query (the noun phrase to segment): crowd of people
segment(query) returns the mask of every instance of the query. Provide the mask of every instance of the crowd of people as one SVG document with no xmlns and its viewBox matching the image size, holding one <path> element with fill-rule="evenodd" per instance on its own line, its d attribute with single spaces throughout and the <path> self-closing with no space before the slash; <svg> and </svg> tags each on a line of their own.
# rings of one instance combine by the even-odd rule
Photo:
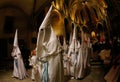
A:
<svg viewBox="0 0 120 82">
<path fill-rule="evenodd" d="M 93 54 L 92 44 L 90 40 L 90 38 L 88 34 L 82 30 L 81 31 L 81 38 L 79 41 L 77 34 L 77 23 L 76 25 L 73 21 L 73 32 L 69 36 L 73 38 L 70 38 L 68 43 L 65 42 L 67 42 L 64 37 L 64 42 L 62 46 L 59 40 L 59 37 L 57 37 L 53 29 L 51 24 L 48 22 L 50 22 L 49 20 L 50 16 L 53 6 L 51 6 L 46 16 L 41 25 L 38 33 L 37 44 L 35 49 L 31 51 L 31 54 L 28 60 L 29 60 L 29 65 L 32 66 L 31 74 L 31 78 L 34 82 L 36 79 L 35 75 L 39 72 L 39 74 L 41 82 L 64 82 L 64 76 L 66 75 L 71 77 L 71 79 L 82 79 L 86 76 L 86 72 L 90 65 L 90 60 L 91 54 Z M 14 65 L 13 76 L 11 76 L 22 80 L 23 79 L 27 78 L 28 76 L 23 60 L 21 52 L 19 48 L 17 37 L 17 30 L 16 30 L 13 47 L 13 50 L 11 54 L 14 59 Z M 119 55 L 120 53 L 113 53 L 115 54 L 119 54 L 116 56 L 112 56 L 114 60 L 112 60 L 114 66 L 113 66 L 110 71 L 110 75 L 109 72 L 105 77 L 105 79 L 109 82 L 108 80 L 109 74 L 110 76 L 112 72 L 111 71 L 112 70 L 116 68 L 117 71 L 113 70 L 117 73 L 116 74 L 120 71 L 117 70 L 120 68 L 119 61 L 120 56 Z M 119 77 L 119 73 L 117 76 Z M 116 50 L 115 52 L 117 52 Z M 117 66 L 116 64 L 117 62 Z M 113 82 L 112 80 L 111 82 Z"/>
</svg>

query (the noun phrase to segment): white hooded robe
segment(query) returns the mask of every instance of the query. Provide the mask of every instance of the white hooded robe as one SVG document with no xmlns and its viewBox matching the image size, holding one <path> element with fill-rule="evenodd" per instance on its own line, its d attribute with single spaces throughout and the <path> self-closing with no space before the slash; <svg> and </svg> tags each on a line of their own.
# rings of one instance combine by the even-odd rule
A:
<svg viewBox="0 0 120 82">
<path fill-rule="evenodd" d="M 64 78 L 63 80 L 64 75 L 63 68 L 62 55 L 61 50 L 62 52 L 62 48 L 59 41 L 58 41 L 56 36 L 54 32 L 50 23 L 50 16 L 53 6 L 51 6 L 47 14 L 40 27 L 39 30 L 37 42 L 37 55 L 40 60 L 41 61 L 42 61 L 43 66 L 42 70 L 41 81 L 44 82 L 64 82 Z"/>
<path fill-rule="evenodd" d="M 11 52 L 13 59 L 14 57 L 14 64 L 13 77 L 15 77 L 22 80 L 23 79 L 27 78 L 28 76 L 28 75 L 26 71 L 22 57 L 21 52 L 18 45 L 17 33 L 17 29 L 16 31 L 14 41 L 13 49 L 12 54 Z"/>
<path fill-rule="evenodd" d="M 77 63 L 78 49 L 78 42 L 76 38 L 76 25 L 74 24 L 75 25 L 74 28 L 73 32 L 73 36 L 70 46 L 69 45 L 68 57 L 70 60 L 70 65 L 71 63 L 70 68 L 70 75 L 74 77 L 76 77 L 76 72 L 77 74 L 76 67 Z"/>
</svg>

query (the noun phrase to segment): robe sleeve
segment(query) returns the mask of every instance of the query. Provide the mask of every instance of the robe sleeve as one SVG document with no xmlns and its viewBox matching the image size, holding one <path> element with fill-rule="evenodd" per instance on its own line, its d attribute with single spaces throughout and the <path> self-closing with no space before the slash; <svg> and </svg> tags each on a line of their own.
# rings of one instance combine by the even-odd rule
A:
<svg viewBox="0 0 120 82">
<path fill-rule="evenodd" d="M 49 56 L 58 54 L 61 50 L 59 45 L 56 41 L 52 41 L 52 42 L 47 43 L 49 44 L 45 44 L 44 43 L 43 48 L 45 51 L 46 56 L 44 57 L 48 57 Z"/>
</svg>

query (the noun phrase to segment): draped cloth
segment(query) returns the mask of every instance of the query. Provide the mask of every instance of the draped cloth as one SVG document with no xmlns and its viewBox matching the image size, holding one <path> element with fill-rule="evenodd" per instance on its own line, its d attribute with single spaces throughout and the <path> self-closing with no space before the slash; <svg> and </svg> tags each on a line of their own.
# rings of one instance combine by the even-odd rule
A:
<svg viewBox="0 0 120 82">
<path fill-rule="evenodd" d="M 36 63 L 37 56 L 36 55 L 36 50 L 33 50 L 31 53 L 31 57 L 29 59 L 29 65 L 32 66 L 31 77 L 32 80 L 35 80 L 35 74 L 36 74 L 38 69 Z"/>
<path fill-rule="evenodd" d="M 68 58 L 70 58 L 70 64 L 71 62 L 70 69 L 70 75 L 77 78 L 76 75 L 77 71 L 76 70 L 77 61 L 78 51 L 78 42 L 76 36 L 76 24 L 74 24 L 74 27 L 72 40 L 70 44 L 68 54 Z"/>
<path fill-rule="evenodd" d="M 82 49 L 82 55 L 84 60 L 83 61 L 83 65 L 84 63 L 83 68 L 84 68 L 83 71 L 83 76 L 86 77 L 84 76 L 88 73 L 86 73 L 88 69 L 88 68 L 90 65 L 89 61 L 90 62 L 91 48 L 90 44 L 90 40 L 87 34 L 83 32 L 82 33 L 82 41 L 81 45 Z"/>
<path fill-rule="evenodd" d="M 14 64 L 13 77 L 15 77 L 19 79 L 23 79 L 27 78 L 28 75 L 26 71 L 22 57 L 21 52 L 18 45 L 17 33 L 17 29 L 15 35 L 14 41 L 13 48 L 12 54 L 11 52 L 13 59 L 14 57 Z"/>
<path fill-rule="evenodd" d="M 42 69 L 43 73 L 41 78 L 42 82 L 49 82 L 48 69 L 48 62 L 44 62 L 43 67 L 43 71 Z"/>
<path fill-rule="evenodd" d="M 46 75 L 47 73 L 47 69 L 48 71 L 48 80 L 44 80 L 46 79 L 44 78 L 41 78 L 41 81 L 44 82 L 64 82 L 64 78 L 63 80 L 64 75 L 63 68 L 62 55 L 61 50 L 62 52 L 62 48 L 59 41 L 58 41 L 56 36 L 52 28 L 50 21 L 50 15 L 52 11 L 53 7 L 54 6 L 51 6 L 42 23 L 39 29 L 39 31 L 37 41 L 37 55 L 40 60 L 43 61 L 42 64 L 45 66 L 43 66 L 41 76 L 43 77 L 45 73 Z M 44 65 L 45 63 L 44 62 L 48 62 L 48 64 L 49 65 Z M 48 69 L 47 67 L 48 66 Z"/>
<path fill-rule="evenodd" d="M 78 68 L 75 70 L 79 71 L 77 73 L 77 77 L 80 78 L 84 78 L 86 74 L 85 72 L 89 69 L 87 69 L 90 65 L 89 60 L 90 62 L 90 55 L 92 54 L 91 47 L 90 40 L 88 36 L 84 37 L 84 35 L 83 30 L 81 36 L 82 36 L 82 40 L 81 45 L 79 41 L 78 43 L 78 47 L 79 51 L 78 49 L 78 55 L 76 68 Z M 86 41 L 84 40 L 87 39 Z"/>
<path fill-rule="evenodd" d="M 82 52 L 83 51 L 81 46 L 80 43 L 81 42 L 78 42 L 78 46 L 79 50 L 78 55 L 76 68 L 78 68 L 75 70 L 79 71 L 77 73 L 77 78 L 83 78 L 84 76 L 84 57 L 83 59 L 84 56 Z"/>
<path fill-rule="evenodd" d="M 64 36 L 64 38 L 63 42 L 64 40 L 63 45 L 63 51 L 64 49 L 63 54 L 63 61 L 64 71 L 64 75 L 69 75 L 69 62 L 67 58 L 68 52 L 68 44 L 66 42 L 66 38 Z"/>
</svg>

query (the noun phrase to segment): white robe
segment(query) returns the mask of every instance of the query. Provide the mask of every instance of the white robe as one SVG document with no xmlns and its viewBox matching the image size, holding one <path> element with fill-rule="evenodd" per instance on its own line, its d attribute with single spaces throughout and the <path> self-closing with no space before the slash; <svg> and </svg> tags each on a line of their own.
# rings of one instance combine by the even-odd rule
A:
<svg viewBox="0 0 120 82">
<path fill-rule="evenodd" d="M 35 55 L 34 55 L 30 58 L 30 64 L 32 67 L 31 75 L 31 79 L 35 80 L 35 74 L 36 74 L 38 69 L 36 64 L 36 60 L 37 56 Z"/>
<path fill-rule="evenodd" d="M 43 46 L 47 49 L 45 49 L 46 58 L 45 56 L 45 61 L 48 61 L 48 69 L 49 79 L 50 81 L 48 82 L 63 82 L 63 77 L 64 73 L 63 72 L 62 57 L 61 50 L 59 46 L 58 45 L 60 44 L 56 43 L 56 40 L 54 40 L 49 42 L 48 41 L 47 45 Z"/>
<path fill-rule="evenodd" d="M 78 41 L 78 46 L 79 50 L 77 60 L 77 65 L 76 66 L 77 70 L 76 68 L 77 72 L 77 78 L 83 78 L 84 76 L 84 57 L 83 59 L 84 56 L 82 52 L 83 51 L 81 46 L 79 42 Z"/>
<path fill-rule="evenodd" d="M 76 72 L 77 67 L 76 69 L 77 62 L 78 50 L 79 50 L 78 47 L 78 41 L 76 37 L 77 31 L 76 32 L 77 28 L 76 30 L 76 24 L 74 24 L 74 28 L 73 33 L 72 40 L 70 44 L 68 54 L 68 58 L 70 58 L 70 64 L 71 62 L 70 69 L 70 75 L 76 78 L 77 78 L 77 70 Z"/>
<path fill-rule="evenodd" d="M 27 78 L 28 76 L 27 72 L 26 71 L 22 57 L 19 47 L 17 46 L 18 47 L 14 47 L 12 54 L 12 55 L 14 58 L 14 64 L 13 77 L 15 77 L 22 80 L 23 79 Z"/>
<path fill-rule="evenodd" d="M 64 52 L 63 50 L 63 61 L 64 71 L 64 75 L 69 75 L 69 66 L 71 65 L 69 65 L 68 52 L 68 45 L 67 45 L 65 37 L 64 36 L 63 48 Z"/>
<path fill-rule="evenodd" d="M 42 73 L 41 78 L 42 76 L 42 82 L 48 82 L 47 77 L 46 79 L 45 76 L 46 74 L 46 78 L 48 75 L 49 82 L 64 82 L 63 79 L 64 81 L 63 76 L 64 78 L 63 65 L 62 59 L 63 61 L 62 56 L 62 48 L 58 40 L 56 40 L 58 39 L 54 37 L 53 39 L 52 36 L 52 31 L 50 34 L 51 36 L 49 36 L 48 40 L 44 39 L 44 42 L 40 44 L 43 45 L 42 48 L 41 55 L 39 56 L 38 54 L 38 59 L 39 57 L 42 62 L 43 60 L 42 65 L 43 63 Z M 48 30 L 49 29 L 53 28 L 51 26 L 50 28 L 51 25 L 48 27 L 47 32 Z M 44 33 L 46 30 L 47 29 L 44 29 Z M 49 33 L 45 34 L 47 33 L 44 34 L 46 35 Z M 44 65 L 46 64 L 49 66 Z M 46 63 L 47 61 L 48 63 L 48 64 Z M 45 39 L 46 37 L 44 36 Z M 52 41 L 51 39 L 52 37 Z M 46 69 L 46 73 L 45 71 Z M 48 70 L 48 74 L 47 72 Z M 47 67 L 49 68 L 46 68 Z"/>
<path fill-rule="evenodd" d="M 41 62 L 43 65 L 41 78 L 42 82 L 64 82 L 63 76 L 64 78 L 63 66 L 63 62 L 61 61 L 63 61 L 62 57 L 61 48 L 60 42 L 58 41 L 56 36 L 54 32 L 53 31 L 50 21 L 50 17 L 52 10 L 53 6 L 51 6 L 42 23 L 39 30 L 37 41 L 37 54 L 39 60 L 41 60 L 37 62 Z M 45 76 L 46 74 L 46 78 Z"/>
<path fill-rule="evenodd" d="M 74 77 L 75 76 L 75 72 L 76 60 L 76 55 L 75 51 L 74 51 L 71 49 L 69 49 L 68 56 L 69 54 L 68 59 L 69 57 L 70 67 L 69 65 L 70 69 L 70 75 Z"/>
<path fill-rule="evenodd" d="M 78 48 L 79 50 L 78 50 L 77 66 L 76 67 L 78 72 L 77 72 L 77 78 L 84 78 L 86 74 L 86 71 L 88 70 L 87 67 L 90 66 L 89 60 L 90 60 L 91 51 L 90 51 L 91 49 L 90 43 L 89 43 L 90 41 L 88 41 L 88 43 L 87 43 L 84 41 L 84 36 L 83 36 L 84 35 L 82 31 L 82 44 L 80 45 L 80 42 L 78 42 Z M 87 69 L 87 70 L 86 69 Z"/>
<path fill-rule="evenodd" d="M 42 43 L 43 47 L 42 53 L 40 57 L 39 57 L 42 62 L 43 60 L 42 76 L 41 74 L 42 80 L 42 82 L 48 82 L 48 80 L 49 78 L 49 82 L 64 82 L 63 76 L 64 78 L 63 66 L 62 51 L 61 53 L 62 49 L 62 48 L 59 41 L 58 41 L 56 36 L 54 35 L 54 38 L 53 35 L 54 33 L 53 32 L 52 30 L 50 35 L 52 36 L 50 36 L 48 41 L 47 42 L 45 41 Z M 48 27 L 49 30 L 49 28 L 52 29 L 52 27 Z M 46 78 L 47 77 L 48 75 L 48 78 Z M 47 72 L 48 70 L 48 74 Z M 49 63 L 46 63 L 47 62 Z M 46 77 L 45 76 L 46 74 Z"/>
</svg>

